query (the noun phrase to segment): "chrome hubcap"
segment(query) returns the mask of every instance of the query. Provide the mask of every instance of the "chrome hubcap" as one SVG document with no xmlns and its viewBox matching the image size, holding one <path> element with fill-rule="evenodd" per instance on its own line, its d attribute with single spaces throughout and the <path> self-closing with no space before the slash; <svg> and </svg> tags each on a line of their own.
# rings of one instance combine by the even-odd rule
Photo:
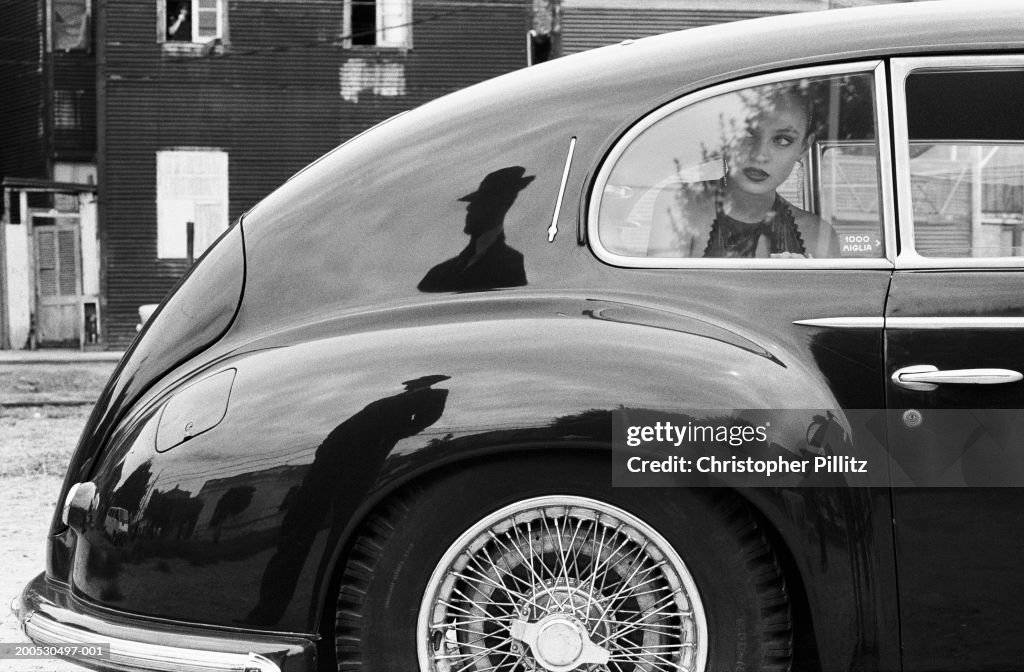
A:
<svg viewBox="0 0 1024 672">
<path fill-rule="evenodd" d="M 421 604 L 418 625 L 418 654 L 422 672 L 638 672 L 699 671 L 705 668 L 707 633 L 705 615 L 694 582 L 681 558 L 653 528 L 626 512 L 598 501 L 577 497 L 546 497 L 520 502 L 492 514 L 470 528 L 449 549 L 434 572 Z"/>
<path fill-rule="evenodd" d="M 553 613 L 536 624 L 521 620 L 514 621 L 510 631 L 513 638 L 529 646 L 536 664 L 550 672 L 567 672 L 585 665 L 603 665 L 609 661 L 609 654 L 607 650 L 593 643 L 584 625 L 571 617 Z M 531 668 L 528 660 L 523 661 Z"/>
</svg>

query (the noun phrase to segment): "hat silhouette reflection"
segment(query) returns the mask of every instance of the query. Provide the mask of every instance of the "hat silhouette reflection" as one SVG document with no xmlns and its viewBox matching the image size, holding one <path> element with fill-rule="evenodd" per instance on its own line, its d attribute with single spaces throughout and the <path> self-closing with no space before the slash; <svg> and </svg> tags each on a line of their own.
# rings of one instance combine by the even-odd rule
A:
<svg viewBox="0 0 1024 672">
<path fill-rule="evenodd" d="M 494 171 L 485 176 L 476 190 L 458 199 L 467 203 L 464 233 L 470 236 L 470 242 L 458 255 L 431 268 L 418 285 L 419 291 L 427 292 L 470 291 L 527 285 L 522 255 L 505 242 L 504 219 L 520 192 L 534 180 L 535 176 L 525 175 L 526 169 L 520 166 L 511 166 Z"/>
</svg>

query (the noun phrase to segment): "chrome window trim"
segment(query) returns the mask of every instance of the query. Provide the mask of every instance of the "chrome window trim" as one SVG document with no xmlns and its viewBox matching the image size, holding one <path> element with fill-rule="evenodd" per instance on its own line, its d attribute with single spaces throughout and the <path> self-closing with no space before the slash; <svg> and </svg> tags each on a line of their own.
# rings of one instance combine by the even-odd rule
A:
<svg viewBox="0 0 1024 672">
<path fill-rule="evenodd" d="M 916 252 L 913 221 L 912 190 L 909 177 L 910 171 L 908 111 L 905 90 L 906 79 L 913 72 L 923 70 L 939 70 L 949 72 L 983 67 L 989 69 L 1024 69 L 1024 55 L 960 55 L 956 56 L 893 58 L 890 65 L 891 79 L 893 139 L 896 175 L 905 176 L 897 181 L 896 192 L 898 199 L 898 217 L 901 248 L 896 260 L 896 270 L 933 269 L 987 269 L 1024 267 L 1024 257 L 948 257 L 922 256 Z"/>
<path fill-rule="evenodd" d="M 612 266 L 643 269 L 696 268 L 748 270 L 871 269 L 892 269 L 895 261 L 895 231 L 892 154 L 889 137 L 888 86 L 883 60 L 871 60 L 806 67 L 747 77 L 712 86 L 684 96 L 649 113 L 637 122 L 617 141 L 604 159 L 594 180 L 585 212 L 587 239 L 592 252 L 602 261 Z M 878 145 L 880 202 L 886 256 L 879 258 L 774 259 L 757 258 L 731 259 L 718 258 L 712 259 L 685 257 L 632 257 L 613 253 L 602 245 L 598 230 L 598 216 L 601 197 L 616 162 L 639 135 L 659 121 L 681 109 L 720 95 L 751 87 L 803 78 L 836 76 L 850 74 L 873 74 L 876 134 Z"/>
</svg>

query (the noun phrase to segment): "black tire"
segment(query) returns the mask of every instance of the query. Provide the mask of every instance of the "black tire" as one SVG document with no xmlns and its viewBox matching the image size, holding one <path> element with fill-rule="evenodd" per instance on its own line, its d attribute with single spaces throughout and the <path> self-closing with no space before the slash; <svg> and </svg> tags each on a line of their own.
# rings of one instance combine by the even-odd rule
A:
<svg viewBox="0 0 1024 672">
<path fill-rule="evenodd" d="M 337 602 L 335 641 L 339 670 L 381 671 L 430 670 L 514 672 L 584 670 L 619 672 L 678 670 L 789 670 L 792 658 L 792 623 L 784 579 L 772 550 L 747 508 L 734 495 L 710 490 L 610 488 L 610 467 L 597 460 L 531 458 L 463 469 L 392 498 L 366 522 L 346 561 Z M 519 511 L 514 521 L 496 513 Z"/>
</svg>

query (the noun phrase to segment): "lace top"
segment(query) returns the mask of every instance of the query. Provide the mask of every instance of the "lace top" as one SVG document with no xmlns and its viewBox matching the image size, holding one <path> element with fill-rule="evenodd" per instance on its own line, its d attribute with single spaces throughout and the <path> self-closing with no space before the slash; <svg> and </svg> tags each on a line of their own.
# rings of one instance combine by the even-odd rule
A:
<svg viewBox="0 0 1024 672">
<path fill-rule="evenodd" d="M 715 202 L 716 217 L 712 225 L 709 241 L 703 255 L 705 257 L 754 257 L 762 234 L 767 237 L 770 254 L 788 252 L 806 254 L 805 246 L 791 210 L 784 200 L 777 193 L 772 209 L 761 222 L 745 222 L 735 219 L 724 213 L 721 196 L 721 189 L 716 189 Z"/>
</svg>

